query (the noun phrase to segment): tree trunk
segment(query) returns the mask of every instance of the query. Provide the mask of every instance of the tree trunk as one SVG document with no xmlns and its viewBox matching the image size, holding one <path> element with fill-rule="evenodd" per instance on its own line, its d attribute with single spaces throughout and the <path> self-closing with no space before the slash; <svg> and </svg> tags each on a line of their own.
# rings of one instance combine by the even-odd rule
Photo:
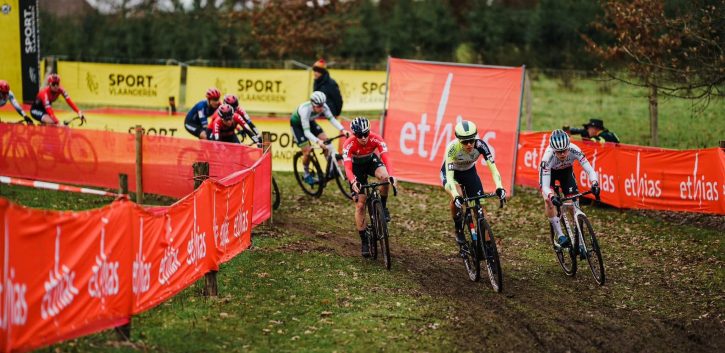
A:
<svg viewBox="0 0 725 353">
<path fill-rule="evenodd" d="M 650 143 L 651 146 L 658 146 L 658 111 L 657 86 L 651 83 L 649 94 L 649 102 L 650 124 L 650 134 L 651 138 Z"/>
</svg>

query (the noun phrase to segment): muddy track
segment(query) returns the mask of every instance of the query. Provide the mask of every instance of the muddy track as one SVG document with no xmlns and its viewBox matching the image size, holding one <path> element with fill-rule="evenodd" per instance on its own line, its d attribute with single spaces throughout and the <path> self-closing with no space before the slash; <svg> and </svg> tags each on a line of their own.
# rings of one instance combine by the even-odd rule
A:
<svg viewBox="0 0 725 353">
<path fill-rule="evenodd" d="M 533 265 L 524 260 L 516 266 L 510 265 L 510 259 L 516 256 L 515 241 L 502 247 L 502 259 L 504 275 L 504 292 L 493 293 L 483 268 L 481 281 L 477 283 L 469 281 L 462 263 L 456 255 L 452 241 L 448 254 L 433 253 L 407 246 L 397 239 L 391 239 L 394 273 L 406 276 L 420 284 L 421 293 L 450 304 L 448 317 L 455 318 L 450 324 L 459 351 L 483 351 L 600 352 L 612 352 L 719 351 L 725 348 L 725 334 L 722 323 L 715 319 L 696 325 L 685 325 L 660 316 L 655 312 L 637 312 L 619 307 L 609 299 L 609 292 L 622 289 L 617 278 L 611 278 L 604 288 L 595 284 L 585 263 L 580 263 L 581 267 L 575 278 L 566 277 L 552 258 L 549 266 L 532 270 L 539 275 L 528 275 L 524 269 Z M 289 251 L 307 251 L 332 252 L 347 257 L 359 257 L 359 241 L 346 227 L 321 231 L 303 220 L 293 221 L 286 219 L 275 227 L 296 230 L 311 235 L 309 239 L 289 244 Z"/>
</svg>

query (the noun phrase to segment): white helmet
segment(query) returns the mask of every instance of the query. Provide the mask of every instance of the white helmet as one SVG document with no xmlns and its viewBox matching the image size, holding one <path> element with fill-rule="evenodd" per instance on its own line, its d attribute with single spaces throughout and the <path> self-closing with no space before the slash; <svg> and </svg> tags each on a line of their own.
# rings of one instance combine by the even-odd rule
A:
<svg viewBox="0 0 725 353">
<path fill-rule="evenodd" d="M 326 102 L 326 96 L 323 92 L 319 91 L 314 91 L 310 97 L 310 101 L 313 105 L 320 106 L 324 105 Z"/>
<path fill-rule="evenodd" d="M 553 150 L 559 151 L 566 150 L 570 144 L 570 140 L 568 135 L 564 130 L 558 129 L 552 132 L 550 139 L 550 145 Z"/>
</svg>

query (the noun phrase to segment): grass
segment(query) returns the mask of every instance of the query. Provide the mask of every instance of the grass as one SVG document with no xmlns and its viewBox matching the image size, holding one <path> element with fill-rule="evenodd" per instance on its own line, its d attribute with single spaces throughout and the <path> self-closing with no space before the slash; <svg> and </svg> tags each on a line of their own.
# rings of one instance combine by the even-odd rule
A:
<svg viewBox="0 0 725 353">
<path fill-rule="evenodd" d="M 444 192 L 439 188 L 404 183 L 397 198 L 389 200 L 393 220 L 391 224 L 393 269 L 387 272 L 381 263 L 360 258 L 359 240 L 352 227 L 353 209 L 332 185 L 319 199 L 304 197 L 290 173 L 274 173 L 282 192 L 282 205 L 272 226 L 260 226 L 254 230 L 255 247 L 223 265 L 219 273 L 219 298 L 201 297 L 201 283 L 189 288 L 171 300 L 134 318 L 131 342 L 119 342 L 110 330 L 53 346 L 47 349 L 74 352 L 96 351 L 223 352 L 349 352 L 378 351 L 401 352 L 538 351 L 582 350 L 591 351 L 719 351 L 725 347 L 725 296 L 725 249 L 720 228 L 694 224 L 684 225 L 605 207 L 585 207 L 602 245 L 608 280 L 604 287 L 597 286 L 583 262 L 575 278 L 566 277 L 556 263 L 548 242 L 548 226 L 542 214 L 540 197 L 533 190 L 522 188 L 503 210 L 492 202 L 485 207 L 493 228 L 499 238 L 504 275 L 504 293 L 493 293 L 484 275 L 482 283 L 470 283 L 456 254 Z M 77 195 L 46 192 L 42 199 L 26 188 L 2 187 L 0 195 L 39 208 L 49 203 L 65 209 L 81 207 Z"/>
<path fill-rule="evenodd" d="M 590 118 L 599 118 L 604 120 L 606 127 L 617 134 L 623 143 L 642 145 L 649 145 L 649 113 L 647 93 L 646 89 L 632 86 L 616 81 L 603 81 L 599 79 L 578 78 L 573 81 L 570 89 L 563 86 L 562 81 L 542 75 L 538 75 L 532 81 L 533 102 L 532 107 L 532 122 L 533 130 L 552 130 L 567 125 L 581 128 L 581 124 L 588 122 Z M 706 106 L 690 100 L 671 98 L 660 95 L 658 108 L 659 112 L 659 147 L 682 149 L 716 147 L 719 141 L 725 139 L 725 102 L 722 98 L 714 99 Z M 523 114 L 521 124 L 522 131 L 526 128 L 526 115 Z"/>
</svg>

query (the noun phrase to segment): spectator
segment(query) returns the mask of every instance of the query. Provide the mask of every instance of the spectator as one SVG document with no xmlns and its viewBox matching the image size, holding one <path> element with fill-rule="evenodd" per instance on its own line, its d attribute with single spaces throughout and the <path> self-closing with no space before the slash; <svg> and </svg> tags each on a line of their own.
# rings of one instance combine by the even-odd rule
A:
<svg viewBox="0 0 725 353">
<path fill-rule="evenodd" d="M 583 124 L 584 128 L 583 129 L 571 128 L 564 126 L 563 130 L 573 135 L 580 135 L 584 139 L 601 143 L 610 142 L 619 143 L 620 141 L 617 135 L 604 127 L 603 119 L 591 119 L 588 123 Z"/>
<path fill-rule="evenodd" d="M 314 80 L 313 91 L 320 91 L 324 93 L 327 98 L 326 103 L 333 115 L 337 118 L 341 113 L 343 105 L 343 101 L 338 84 L 335 80 L 331 78 L 326 68 L 326 64 L 325 60 L 321 58 L 313 64 Z"/>
</svg>

